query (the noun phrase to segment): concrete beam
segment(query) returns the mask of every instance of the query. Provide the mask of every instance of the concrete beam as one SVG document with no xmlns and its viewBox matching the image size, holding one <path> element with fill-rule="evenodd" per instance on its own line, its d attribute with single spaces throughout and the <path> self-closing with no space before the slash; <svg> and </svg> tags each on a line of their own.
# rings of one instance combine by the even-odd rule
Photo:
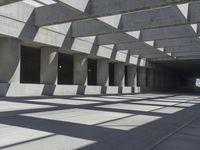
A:
<svg viewBox="0 0 200 150">
<path fill-rule="evenodd" d="M 18 2 L 23 0 L 0 0 L 0 6 L 5 5 L 12 3 Z"/>
<path fill-rule="evenodd" d="M 166 57 L 158 58 L 160 57 L 156 58 L 149 58 L 148 60 L 152 62 L 165 61 L 174 61 L 177 60 L 171 57 Z"/>
<path fill-rule="evenodd" d="M 138 40 L 136 39 L 135 39 L 131 36 L 124 33 L 110 33 L 112 34 L 108 34 L 100 35 L 98 37 L 98 44 L 101 45 L 113 44 L 122 43 L 131 42 L 135 42 Z"/>
<path fill-rule="evenodd" d="M 130 50 L 130 55 L 135 55 L 148 54 L 146 55 L 151 54 L 163 54 L 163 53 L 156 50 L 157 49 L 150 48 L 152 49 L 146 49 L 134 50 Z"/>
<path fill-rule="evenodd" d="M 177 12 L 177 8 L 172 6 L 166 6 L 168 7 L 163 7 L 154 9 L 150 9 L 145 11 L 139 11 L 131 13 L 123 14 L 121 18 L 120 24 L 121 24 L 120 29 L 127 31 L 136 30 L 146 29 L 151 28 L 161 27 L 175 25 L 186 24 L 187 22 L 187 20 L 183 19 L 181 15 L 178 13 Z"/>
<path fill-rule="evenodd" d="M 198 39 L 195 37 L 191 37 L 185 38 L 186 37 L 182 38 L 168 39 L 159 40 L 155 40 L 155 45 L 153 46 L 158 47 L 166 47 L 164 48 L 173 47 L 184 46 L 195 45 L 199 45 L 200 43 L 199 44 L 199 39 Z"/>
<path fill-rule="evenodd" d="M 147 40 L 145 41 L 152 40 L 167 39 L 174 38 L 187 37 L 191 37 L 198 36 L 195 33 L 191 32 L 191 30 L 189 26 L 187 25 L 180 25 L 178 26 L 174 26 L 166 27 L 151 29 L 142 30 L 141 32 L 141 36 L 142 40 Z"/>
<path fill-rule="evenodd" d="M 104 34 L 116 32 L 118 31 L 116 30 L 110 26 L 98 20 L 92 19 L 90 20 L 76 21 L 72 23 L 72 36 L 74 37 L 78 37 L 91 36 Z"/>
<path fill-rule="evenodd" d="M 171 56 L 169 56 L 164 53 L 162 54 L 141 54 L 140 57 L 143 58 L 167 58 Z"/>
<path fill-rule="evenodd" d="M 95 18 L 96 17 L 110 15 L 110 14 L 114 15 L 126 12 L 132 12 L 138 10 L 143 10 L 151 8 L 155 8 L 163 6 L 174 5 L 183 3 L 188 2 L 195 1 L 197 0 L 176 0 L 172 1 L 160 0 L 153 1 L 155 0 L 148 1 L 124 0 L 108 0 L 110 1 L 102 0 L 103 1 L 95 0 L 90 1 L 88 0 L 55 0 L 59 3 L 50 6 L 46 6 L 39 8 L 38 7 L 35 11 L 36 17 L 36 25 L 41 26 L 66 22 L 73 21 L 77 19 Z M 60 11 L 61 9 L 63 14 L 67 14 L 68 9 L 73 10 L 74 15 L 75 14 L 79 13 L 78 14 L 82 13 L 82 16 L 73 16 L 69 17 L 69 15 L 67 15 L 61 19 L 62 18 L 58 15 L 62 15 Z M 64 8 L 67 8 L 65 13 Z M 147 17 L 150 16 L 149 14 Z M 165 12 L 164 10 L 163 13 Z"/>
<path fill-rule="evenodd" d="M 140 39 L 146 41 L 156 40 L 163 39 L 177 38 L 186 37 L 193 37 L 198 35 L 193 31 L 191 26 L 189 25 L 177 25 L 179 26 L 174 26 L 162 27 L 150 29 L 141 30 L 140 35 Z M 72 32 L 73 37 L 90 36 L 106 34 L 117 32 L 125 32 L 125 31 L 117 29 L 111 26 L 110 25 L 97 20 L 85 20 L 83 21 L 77 21 L 73 23 L 73 28 L 72 26 L 73 31 Z"/>
<path fill-rule="evenodd" d="M 167 52 L 199 52 L 200 54 L 200 45 L 193 45 L 195 46 L 191 45 L 193 46 L 183 46 L 173 47 L 167 48 L 166 47 L 165 52 L 169 53 Z"/>
<path fill-rule="evenodd" d="M 187 51 L 189 52 L 177 52 L 173 53 L 173 56 L 177 57 L 182 56 L 188 57 L 195 56 L 200 56 L 200 51 L 198 52 L 193 52 Z"/>
<path fill-rule="evenodd" d="M 119 50 L 127 50 L 125 49 L 132 50 L 142 49 L 153 48 L 151 46 L 143 42 L 132 42 L 130 43 L 116 44 L 116 49 Z"/>
<path fill-rule="evenodd" d="M 200 56 L 199 55 L 197 56 L 182 56 L 176 57 L 176 60 L 200 60 Z"/>
</svg>

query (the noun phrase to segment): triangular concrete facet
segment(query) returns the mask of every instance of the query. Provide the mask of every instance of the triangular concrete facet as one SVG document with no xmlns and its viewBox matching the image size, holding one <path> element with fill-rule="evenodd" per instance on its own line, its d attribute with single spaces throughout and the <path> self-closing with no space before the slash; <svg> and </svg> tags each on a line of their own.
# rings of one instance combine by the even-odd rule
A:
<svg viewBox="0 0 200 150">
<path fill-rule="evenodd" d="M 196 24 L 191 24 L 191 26 L 195 33 L 197 33 L 198 29 L 198 25 Z"/>
<path fill-rule="evenodd" d="M 115 28 L 118 28 L 121 18 L 121 14 L 117 15 L 116 15 L 104 17 L 100 17 L 97 19 Z"/>
<path fill-rule="evenodd" d="M 159 51 L 164 52 L 164 48 L 157 48 Z"/>
<path fill-rule="evenodd" d="M 59 2 L 61 2 L 70 6 L 74 8 L 83 12 L 84 12 L 87 6 L 88 6 L 89 0 L 59 0 Z"/>
<path fill-rule="evenodd" d="M 137 39 L 141 38 L 140 37 L 140 35 L 141 31 L 133 31 L 129 32 L 126 32 L 127 34 Z"/>
<path fill-rule="evenodd" d="M 145 43 L 153 47 L 155 42 L 153 41 L 144 41 Z"/>
<path fill-rule="evenodd" d="M 183 4 L 177 5 L 178 8 L 182 14 L 185 18 L 186 19 L 188 19 L 188 13 L 189 7 L 189 3 L 187 3 Z"/>
</svg>

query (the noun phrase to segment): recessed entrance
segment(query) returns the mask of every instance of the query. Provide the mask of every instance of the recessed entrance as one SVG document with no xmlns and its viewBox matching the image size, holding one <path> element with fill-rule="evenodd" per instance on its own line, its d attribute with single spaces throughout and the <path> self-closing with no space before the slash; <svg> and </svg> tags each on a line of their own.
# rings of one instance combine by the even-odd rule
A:
<svg viewBox="0 0 200 150">
<path fill-rule="evenodd" d="M 22 46 L 21 49 L 21 65 L 20 82 L 23 83 L 40 83 L 40 51 L 41 53 L 40 49 L 24 46 Z"/>
<path fill-rule="evenodd" d="M 71 85 L 73 84 L 73 57 L 72 55 L 62 54 L 64 53 L 59 53 L 58 56 L 58 84 L 62 84 Z"/>
<path fill-rule="evenodd" d="M 109 63 L 109 86 L 114 86 L 114 63 Z"/>
<path fill-rule="evenodd" d="M 97 85 L 97 61 L 92 59 L 88 59 L 88 85 Z"/>
</svg>

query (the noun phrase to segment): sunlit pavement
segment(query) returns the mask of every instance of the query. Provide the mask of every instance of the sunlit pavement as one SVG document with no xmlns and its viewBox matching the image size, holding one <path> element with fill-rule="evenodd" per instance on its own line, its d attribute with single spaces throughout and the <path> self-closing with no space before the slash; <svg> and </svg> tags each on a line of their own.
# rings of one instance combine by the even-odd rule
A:
<svg viewBox="0 0 200 150">
<path fill-rule="evenodd" d="M 181 94 L 146 94 L 124 95 L 100 96 L 87 96 L 65 97 L 45 97 L 13 98 L 0 98 L 0 149 L 5 150 L 90 150 L 151 150 L 200 150 L 200 95 Z"/>
</svg>

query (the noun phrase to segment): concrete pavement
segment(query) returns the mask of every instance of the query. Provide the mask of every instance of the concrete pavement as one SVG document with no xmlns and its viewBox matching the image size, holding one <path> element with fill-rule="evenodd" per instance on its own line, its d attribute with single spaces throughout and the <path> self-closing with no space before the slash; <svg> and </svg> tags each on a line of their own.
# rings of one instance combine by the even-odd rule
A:
<svg viewBox="0 0 200 150">
<path fill-rule="evenodd" d="M 180 93 L 180 94 L 153 94 L 148 94 L 97 96 L 83 96 L 61 97 L 38 97 L 16 98 L 0 98 L 0 149 L 5 150 L 33 150 L 37 149 L 44 150 L 151 150 L 186 150 L 190 149 L 195 150 L 199 150 L 200 146 L 200 140 L 199 136 L 200 128 L 199 124 L 200 122 L 200 96 Z"/>
</svg>

